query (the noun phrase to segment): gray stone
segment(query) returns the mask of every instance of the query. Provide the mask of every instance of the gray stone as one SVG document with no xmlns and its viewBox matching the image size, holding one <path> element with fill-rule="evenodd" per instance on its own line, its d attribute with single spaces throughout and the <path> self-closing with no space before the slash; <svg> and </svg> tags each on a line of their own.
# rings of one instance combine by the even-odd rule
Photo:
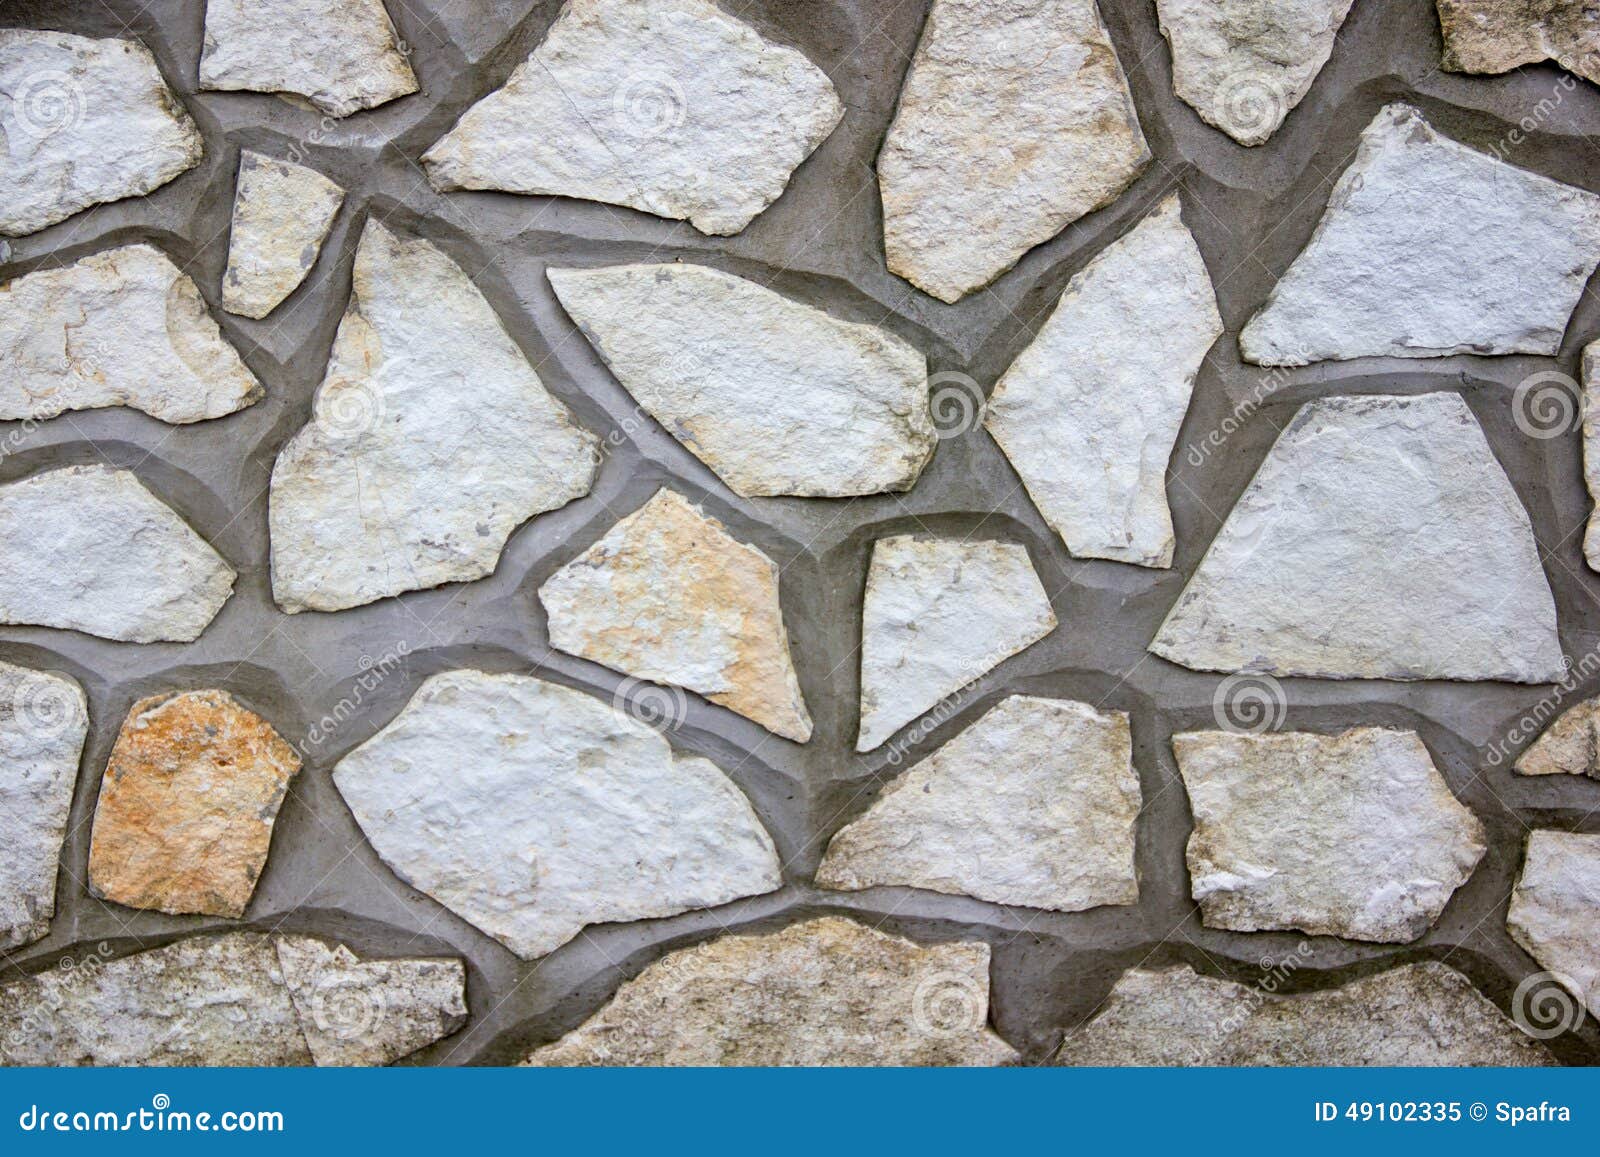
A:
<svg viewBox="0 0 1600 1157">
<path fill-rule="evenodd" d="M 1498 75 L 1528 64 L 1549 60 L 1593 82 L 1600 83 L 1600 32 L 1592 5 L 1584 0 L 1436 0 L 1444 41 L 1441 65 L 1447 71 Z"/>
<path fill-rule="evenodd" d="M 1585 481 L 1593 506 L 1586 529 L 1583 544 L 1586 562 L 1591 569 L 1600 571 L 1600 340 L 1585 347 L 1581 360 L 1582 389 L 1581 420 Z M 1559 399 L 1557 417 L 1566 418 L 1568 405 L 1567 396 L 1564 392 Z M 1527 405 L 1537 408 L 1537 393 L 1529 393 Z M 1532 409 L 1531 416 L 1538 418 L 1538 410 Z M 1564 391 L 1566 386 L 1556 386 Z"/>
<path fill-rule="evenodd" d="M 1600 780 L 1600 699 L 1589 699 L 1574 706 L 1559 717 L 1514 763 L 1514 772 L 1527 776 L 1541 776 L 1557 774 L 1585 775 Z"/>
<path fill-rule="evenodd" d="M 242 149 L 237 179 L 227 263 L 222 282 L 223 308 L 249 318 L 264 318 L 298 287 L 312 267 L 344 199 L 344 189 L 310 168 Z"/>
<path fill-rule="evenodd" d="M 1513 938 L 1544 968 L 1549 970 L 1594 1017 L 1600 1018 L 1600 835 L 1540 830 L 1529 833 L 1523 867 L 1511 898 L 1506 924 Z M 1582 1014 L 1574 1009 L 1568 1015 L 1568 1027 L 1576 1027 Z"/>
</svg>

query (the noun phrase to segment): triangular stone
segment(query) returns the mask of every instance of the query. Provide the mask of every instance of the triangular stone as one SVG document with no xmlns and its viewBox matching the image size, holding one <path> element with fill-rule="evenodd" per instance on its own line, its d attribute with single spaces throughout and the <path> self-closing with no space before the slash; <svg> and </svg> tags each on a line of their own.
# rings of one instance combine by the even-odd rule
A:
<svg viewBox="0 0 1600 1157">
<path fill-rule="evenodd" d="M 1574 706 L 1561 715 L 1515 762 L 1514 769 L 1519 775 L 1540 776 L 1560 774 L 1583 775 L 1600 780 L 1600 699 L 1589 699 Z"/>
<path fill-rule="evenodd" d="M 253 318 L 264 318 L 300 284 L 315 262 L 345 195 L 341 187 L 309 168 L 245 150 L 241 152 L 227 262 L 222 281 L 223 307 L 233 313 Z"/>
</svg>

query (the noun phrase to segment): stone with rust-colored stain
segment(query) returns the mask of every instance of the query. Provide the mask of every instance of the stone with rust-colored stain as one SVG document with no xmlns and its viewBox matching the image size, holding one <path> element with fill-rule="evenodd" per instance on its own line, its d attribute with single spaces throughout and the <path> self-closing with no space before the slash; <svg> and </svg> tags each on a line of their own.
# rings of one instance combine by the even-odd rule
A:
<svg viewBox="0 0 1600 1157">
<path fill-rule="evenodd" d="M 1501 74 L 1526 65 L 1551 59 L 1567 70 L 1600 84 L 1600 24 L 1596 21 L 1593 4 L 1584 0 L 1436 0 L 1444 42 L 1441 64 L 1446 71 L 1480 74 Z"/>
<path fill-rule="evenodd" d="M 291 779 L 300 769 L 300 758 L 270 725 L 222 691 L 206 690 L 146 698 L 133 705 L 109 758 L 96 810 L 89 862 L 89 884 L 95 895 L 135 908 L 230 917 L 242 916 L 265 864 L 275 819 Z"/>
</svg>

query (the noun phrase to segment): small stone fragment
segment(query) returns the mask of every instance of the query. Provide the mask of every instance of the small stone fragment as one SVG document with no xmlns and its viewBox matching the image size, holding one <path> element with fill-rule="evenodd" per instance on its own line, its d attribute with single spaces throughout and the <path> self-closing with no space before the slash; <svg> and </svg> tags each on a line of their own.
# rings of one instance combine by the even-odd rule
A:
<svg viewBox="0 0 1600 1157">
<path fill-rule="evenodd" d="M 314 264 L 344 199 L 344 189 L 314 170 L 243 149 L 238 172 L 227 263 L 222 282 L 223 307 L 233 313 L 256 319 L 265 317 L 298 287 Z"/>
<path fill-rule="evenodd" d="M 530 677 L 459 670 L 428 678 L 396 720 L 337 764 L 333 780 L 375 849 L 396 874 L 528 960 L 548 954 L 591 924 L 668 916 L 774 890 L 782 884 L 775 847 L 743 793 L 714 765 L 701 757 L 676 756 L 658 732 L 588 695 Z"/>
<path fill-rule="evenodd" d="M 1585 775 L 1600 780 L 1600 699 L 1590 699 L 1574 706 L 1558 718 L 1514 763 L 1514 772 L 1526 776 L 1540 776 L 1558 774 Z"/>
<path fill-rule="evenodd" d="M 1207 926 L 1242 931 L 1297 929 L 1311 934 L 1390 943 L 1414 941 L 1431 927 L 1456 889 L 1467 880 L 1486 850 L 1484 825 L 1453 796 L 1415 732 L 1359 727 L 1339 734 L 1197 732 L 1174 735 L 1173 746 L 1195 818 L 1186 854 L 1193 892 Z"/>
<path fill-rule="evenodd" d="M 1524 865 L 1512 896 L 1506 924 L 1512 936 L 1543 968 L 1548 969 L 1595 1018 L 1600 1018 L 1600 835 L 1538 830 L 1528 836 Z M 1571 1009 L 1570 1027 L 1581 1021 L 1581 1013 Z"/>
<path fill-rule="evenodd" d="M 1482 74 L 1501 74 L 1527 64 L 1550 60 L 1592 82 L 1600 83 L 1600 31 L 1592 4 L 1582 0 L 1436 0 L 1445 44 L 1440 65 L 1447 71 Z"/>
<path fill-rule="evenodd" d="M 169 423 L 190 423 L 219 417 L 253 405 L 264 393 L 261 385 L 221 333 L 194 282 L 162 252 L 142 243 L 96 253 L 61 268 L 44 268 L 0 286 L 0 345 L 8 354 L 0 374 L 0 420 L 47 419 L 67 411 L 126 405 Z"/>
<path fill-rule="evenodd" d="M 473 106 L 422 158 L 430 179 L 438 190 L 486 189 L 574 197 L 629 207 L 670 219 L 686 219 L 703 234 L 736 234 L 781 195 L 792 173 L 831 133 L 845 110 L 826 74 L 795 49 L 773 44 L 708 0 L 569 0 L 541 45 L 513 72 L 505 85 Z"/>
<path fill-rule="evenodd" d="M 0 849 L 0 952 L 6 952 L 46 936 L 55 910 L 56 882 L 77 771 L 88 727 L 87 701 L 80 685 L 69 677 L 0 662 Z"/>
<path fill-rule="evenodd" d="M 1134 826 L 1142 801 L 1126 713 L 1101 713 L 1082 703 L 1016 696 L 1008 698 L 887 788 L 866 814 L 834 836 L 815 878 L 820 887 L 856 890 L 881 885 L 901 885 L 1056 911 L 1138 903 Z"/>
<path fill-rule="evenodd" d="M 1201 363 L 1224 329 L 1204 261 L 1181 217 L 1176 194 L 1073 278 L 1037 337 L 998 382 L 987 408 L 986 424 L 1022 478 L 1030 496 L 1075 556 L 1107 559 L 1149 567 L 1170 567 L 1175 543 L 1165 486 L 1168 466 Z"/>
<path fill-rule="evenodd" d="M 871 750 L 948 695 L 976 681 L 995 666 L 1053 631 L 1058 621 L 1023 545 L 988 541 L 920 540 L 912 535 L 881 539 L 874 544 L 864 601 L 861 659 L 861 717 L 856 751 Z"/>
<path fill-rule="evenodd" d="M 624 386 L 658 422 L 742 496 L 845 497 L 911 489 L 937 442 L 928 409 L 926 362 L 922 354 L 886 330 L 839 320 L 739 277 L 693 264 L 642 264 L 586 270 L 551 269 L 548 274 L 560 300 Z"/>
<path fill-rule="evenodd" d="M 675 492 L 664 488 L 639 510 L 620 521 L 598 542 L 546 580 L 539 592 L 554 647 L 638 678 L 686 687 L 786 738 L 804 744 L 813 728 L 792 663 L 779 597 L 779 570 L 761 550 L 738 540 Z"/>
<path fill-rule="evenodd" d="M 191 641 L 199 636 L 231 595 L 236 573 L 183 519 L 145 488 L 131 471 L 94 465 L 59 468 L 0 486 L 0 622 L 77 630 L 104 638 L 127 642 Z"/>
<path fill-rule="evenodd" d="M 206 0 L 204 44 L 199 66 L 200 87 L 207 90 L 281 93 L 302 98 L 330 116 L 342 118 L 418 91 L 417 81 L 382 0 Z"/>
<path fill-rule="evenodd" d="M 313 419 L 289 440 L 273 468 L 269 514 L 274 599 L 285 612 L 340 610 L 408 591 L 482 578 L 494 570 L 508 536 L 524 521 L 588 493 L 597 468 L 596 441 L 546 389 L 487 301 L 460 268 L 426 240 L 400 238 L 374 219 L 368 220 L 356 255 L 351 301 L 339 326 L 324 379 L 313 402 Z"/>
<path fill-rule="evenodd" d="M 1290 997 L 1238 983 L 1198 975 L 1187 965 L 1164 969 L 1132 969 L 1123 975 L 1093 1020 L 1069 1033 L 1056 1062 L 1068 1066 L 1374 1066 L 1379 1067 L 1552 1066 L 1556 1060 L 1471 985 L 1467 978 L 1440 963 L 1430 961 L 1396 968 L 1339 987 Z"/>
<path fill-rule="evenodd" d="M 133 908 L 232 917 L 242 917 L 265 865 L 275 821 L 290 782 L 302 766 L 298 755 L 267 722 L 222 691 L 206 690 L 148 697 L 135 703 L 123 724 L 105 770 L 96 807 L 88 866 L 89 886 L 95 895 Z"/>
<path fill-rule="evenodd" d="M 1595 505 L 1590 515 L 1584 539 L 1584 551 L 1587 564 L 1593 570 L 1600 571 L 1600 340 L 1585 347 L 1581 360 L 1582 388 L 1583 392 L 1581 417 L 1585 479 L 1590 496 Z M 1536 400 L 1538 394 L 1530 394 L 1529 399 Z"/>
<path fill-rule="evenodd" d="M 621 986 L 613 1000 L 577 1029 L 532 1053 L 524 1063 L 539 1066 L 984 1066 L 1016 1063 L 1019 1055 L 987 1026 L 990 948 L 985 942 L 967 941 L 923 946 L 840 917 L 823 917 L 764 935 L 731 935 L 667 954 Z"/>
<path fill-rule="evenodd" d="M 1416 108 L 1396 103 L 1383 109 L 1363 133 L 1355 160 L 1341 177 L 1313 237 L 1239 337 L 1243 359 L 1269 367 L 1374 356 L 1422 358 L 1462 354 L 1555 354 L 1589 276 L 1600 262 L 1600 196 L 1518 168 L 1436 133 Z"/>
<path fill-rule="evenodd" d="M 1467 405 L 1456 394 L 1434 393 L 1416 396 L 1342 396 L 1311 402 L 1293 417 L 1226 521 L 1149 649 L 1188 668 L 1330 678 L 1501 680 L 1528 684 L 1565 679 L 1554 601 L 1527 514 Z"/>
<path fill-rule="evenodd" d="M 878 163 L 888 269 L 940 300 L 954 302 L 1009 270 L 1023 255 L 1087 213 L 1107 205 L 1126 189 L 1150 161 L 1126 79 L 1094 0 L 934 0 Z"/>
<path fill-rule="evenodd" d="M 16 237 L 35 232 L 96 204 L 148 194 L 199 163 L 203 152 L 202 136 L 181 103 L 166 84 L 149 49 L 132 39 L 93 39 L 61 32 L 0 28 L 0 91 L 10 99 L 0 103 L 0 143 L 5 159 L 0 166 L 0 234 Z"/>
</svg>

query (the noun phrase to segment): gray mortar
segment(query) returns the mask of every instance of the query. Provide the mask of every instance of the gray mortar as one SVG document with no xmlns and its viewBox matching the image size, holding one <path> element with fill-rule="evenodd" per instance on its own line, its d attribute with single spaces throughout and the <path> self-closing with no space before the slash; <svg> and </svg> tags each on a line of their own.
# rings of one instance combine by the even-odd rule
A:
<svg viewBox="0 0 1600 1157">
<path fill-rule="evenodd" d="M 990 290 L 946 306 L 886 273 L 873 165 L 928 6 L 925 0 L 721 0 L 768 36 L 797 46 L 829 73 L 849 108 L 841 127 L 797 172 L 783 197 L 739 236 L 719 239 L 632 211 L 564 199 L 431 192 L 415 160 L 540 41 L 559 7 L 555 0 L 390 0 L 424 91 L 340 123 L 267 95 L 195 93 L 203 0 L 6 0 L 0 25 L 141 38 L 205 133 L 205 161 L 152 196 L 96 209 L 13 243 L 3 277 L 55 266 L 106 246 L 148 238 L 187 263 L 223 329 L 268 388 L 263 402 L 230 418 L 174 429 L 128 409 L 69 414 L 31 429 L 0 423 L 0 482 L 66 463 L 108 461 L 132 469 L 208 537 L 241 573 L 236 594 L 197 643 L 128 645 L 50 629 L 0 628 L 0 659 L 69 672 L 86 687 L 92 719 L 48 938 L 4 960 L 5 975 L 37 971 L 105 941 L 119 954 L 224 925 L 130 910 L 93 899 L 82 884 L 98 778 L 127 707 L 152 691 L 214 686 L 231 690 L 299 744 L 367 668 L 404 643 L 412 653 L 308 759 L 281 813 L 270 859 L 244 924 L 333 936 L 370 955 L 452 953 L 468 960 L 470 1024 L 411 1063 L 505 1063 L 578 1024 L 656 957 L 729 929 L 769 929 L 813 913 L 851 912 L 916 939 L 982 938 L 994 946 L 993 1024 L 1034 1063 L 1095 1009 L 1125 967 L 1181 961 L 1250 983 L 1306 942 L 1312 953 L 1284 990 L 1325 988 L 1411 959 L 1447 960 L 1505 1010 L 1517 980 L 1540 967 L 1508 938 L 1503 923 L 1526 827 L 1600 832 L 1600 783 L 1567 777 L 1520 781 L 1486 749 L 1550 687 L 1288 680 L 1288 727 L 1329 730 L 1370 722 L 1418 729 L 1453 788 L 1489 827 L 1492 849 L 1425 938 L 1404 947 L 1203 929 L 1189 894 L 1183 855 L 1191 818 L 1168 742 L 1173 731 L 1214 726 L 1211 701 L 1220 679 L 1146 656 L 1143 649 L 1279 430 L 1306 399 L 1337 393 L 1455 389 L 1467 398 L 1532 515 L 1560 612 L 1563 644 L 1575 658 L 1600 642 L 1600 579 L 1583 565 L 1580 528 L 1588 511 L 1577 435 L 1542 442 L 1521 436 L 1511 420 L 1511 388 L 1535 369 L 1574 370 L 1581 345 L 1600 334 L 1600 300 L 1586 293 L 1558 359 L 1455 357 L 1424 362 L 1373 360 L 1300 369 L 1220 450 L 1196 466 L 1185 453 L 1269 376 L 1238 361 L 1237 333 L 1308 238 L 1362 128 L 1384 102 L 1411 99 L 1445 133 L 1488 148 L 1556 89 L 1562 73 L 1549 64 L 1490 79 L 1439 73 L 1440 36 L 1431 0 L 1357 0 L 1328 67 L 1273 141 L 1253 151 L 1237 146 L 1176 99 L 1152 0 L 1100 0 L 1157 161 L 1125 196 L 1032 252 Z M 696 698 L 670 742 L 718 761 L 751 797 L 786 861 L 783 890 L 712 911 L 594 928 L 541 961 L 525 962 L 393 876 L 368 847 L 329 778 L 336 759 L 389 722 L 427 674 L 457 666 L 529 671 L 610 699 L 620 675 L 550 650 L 536 586 L 665 482 L 675 485 L 783 565 L 783 608 L 817 738 L 802 748 Z M 1227 330 L 1202 369 L 1169 484 L 1180 548 L 1170 573 L 1071 558 L 1020 491 L 1017 476 L 981 428 L 944 441 L 913 493 L 856 500 L 741 500 L 633 405 L 559 307 L 543 274 L 546 266 L 682 257 L 761 279 L 837 315 L 887 326 L 987 389 L 1033 336 L 1068 279 L 1175 187 L 1215 281 Z M 1141 904 L 1077 914 L 1043 913 L 899 888 L 840 895 L 809 886 L 825 842 L 897 772 L 886 752 L 854 754 L 861 599 L 871 541 L 910 530 L 1025 542 L 1063 626 L 983 680 L 906 763 L 942 744 L 1009 692 L 1063 696 L 1130 712 L 1146 807 L 1137 827 Z M 547 383 L 592 431 L 615 436 L 593 494 L 518 530 L 493 576 L 339 613 L 284 616 L 269 599 L 265 488 L 276 452 L 305 421 L 345 302 L 359 226 L 372 211 L 436 243 L 469 271 Z M 313 275 L 274 315 L 256 323 L 221 312 L 218 296 L 240 147 L 291 158 L 296 150 L 351 192 Z M 1600 90 L 1581 82 L 1511 159 L 1533 170 L 1600 192 Z M 1600 1034 L 1593 1019 L 1550 1044 L 1566 1063 L 1600 1064 Z M 1591 678 L 1568 701 L 1600 692 Z"/>
</svg>

